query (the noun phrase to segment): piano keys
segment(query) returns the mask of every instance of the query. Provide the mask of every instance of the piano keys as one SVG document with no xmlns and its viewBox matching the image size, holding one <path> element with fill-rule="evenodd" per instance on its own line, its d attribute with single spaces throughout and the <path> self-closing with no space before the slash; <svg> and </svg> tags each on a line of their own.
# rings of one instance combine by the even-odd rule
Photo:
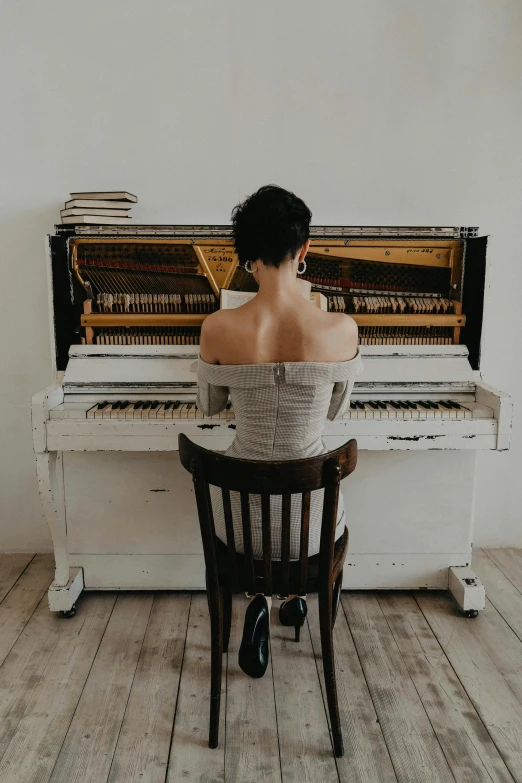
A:
<svg viewBox="0 0 522 783">
<path fill-rule="evenodd" d="M 341 418 L 356 419 L 387 419 L 418 420 L 441 419 L 460 420 L 476 418 L 493 418 L 493 410 L 484 406 L 465 406 L 453 400 L 426 399 L 420 400 L 356 400 L 351 401 L 350 406 Z M 98 403 L 86 409 L 85 418 L 118 419 L 192 419 L 202 419 L 210 421 L 217 419 L 234 420 L 235 416 L 229 402 L 226 410 L 214 416 L 206 416 L 199 410 L 194 402 L 184 402 L 180 400 L 142 400 L 126 401 L 117 400 Z M 56 410 L 51 413 L 51 418 L 56 418 L 60 411 Z"/>
</svg>

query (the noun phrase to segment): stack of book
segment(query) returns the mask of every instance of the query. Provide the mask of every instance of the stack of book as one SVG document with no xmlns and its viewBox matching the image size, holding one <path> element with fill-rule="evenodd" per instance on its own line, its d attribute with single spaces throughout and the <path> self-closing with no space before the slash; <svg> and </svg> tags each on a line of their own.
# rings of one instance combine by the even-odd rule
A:
<svg viewBox="0 0 522 783">
<path fill-rule="evenodd" d="M 88 192 L 70 193 L 71 199 L 65 203 L 65 208 L 60 211 L 62 224 L 119 224 L 124 225 L 131 222 L 130 211 L 132 204 L 137 202 L 137 197 L 125 191 L 113 191 L 109 192 Z"/>
</svg>

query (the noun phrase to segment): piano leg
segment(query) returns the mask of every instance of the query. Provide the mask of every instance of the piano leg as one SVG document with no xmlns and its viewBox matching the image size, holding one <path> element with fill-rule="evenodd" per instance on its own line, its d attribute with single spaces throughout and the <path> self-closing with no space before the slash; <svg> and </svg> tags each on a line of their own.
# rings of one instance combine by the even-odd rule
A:
<svg viewBox="0 0 522 783">
<path fill-rule="evenodd" d="M 55 558 L 55 578 L 48 591 L 49 607 L 51 611 L 60 611 L 66 616 L 72 616 L 75 612 L 75 603 L 84 586 L 82 568 L 69 568 L 63 481 L 63 465 L 61 452 L 36 453 L 37 473 L 39 494 L 42 502 L 44 513 L 52 539 Z"/>
<path fill-rule="evenodd" d="M 477 576 L 469 566 L 454 566 L 449 568 L 449 589 L 462 612 L 467 617 L 477 617 L 479 611 L 485 609 L 485 588 Z"/>
</svg>

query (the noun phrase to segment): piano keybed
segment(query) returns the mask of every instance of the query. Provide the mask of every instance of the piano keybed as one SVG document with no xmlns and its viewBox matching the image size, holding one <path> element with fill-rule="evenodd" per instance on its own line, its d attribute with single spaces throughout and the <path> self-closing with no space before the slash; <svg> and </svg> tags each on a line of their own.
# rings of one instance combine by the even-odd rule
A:
<svg viewBox="0 0 522 783">
<path fill-rule="evenodd" d="M 346 419 L 407 420 L 428 421 L 433 420 L 463 420 L 492 418 L 492 411 L 488 407 L 449 399 L 417 399 L 413 400 L 403 399 L 352 399 L 349 407 L 342 418 Z M 151 420 L 173 420 L 188 419 L 223 420 L 230 421 L 236 418 L 230 402 L 226 406 L 225 410 L 212 417 L 206 416 L 198 409 L 195 401 L 179 400 L 141 400 L 104 400 L 82 410 L 76 409 L 78 418 L 130 420 L 146 419 Z"/>
</svg>

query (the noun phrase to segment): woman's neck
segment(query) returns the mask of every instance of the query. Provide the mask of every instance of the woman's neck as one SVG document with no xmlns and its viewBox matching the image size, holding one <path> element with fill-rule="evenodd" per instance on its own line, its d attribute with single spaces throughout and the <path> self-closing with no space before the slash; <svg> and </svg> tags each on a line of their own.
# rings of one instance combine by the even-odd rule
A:
<svg viewBox="0 0 522 783">
<path fill-rule="evenodd" d="M 294 263 L 290 262 L 285 262 L 278 268 L 271 266 L 264 266 L 262 262 L 258 262 L 258 278 L 259 290 L 257 298 L 265 304 L 291 300 L 301 296 L 296 280 L 296 274 Z"/>
</svg>

